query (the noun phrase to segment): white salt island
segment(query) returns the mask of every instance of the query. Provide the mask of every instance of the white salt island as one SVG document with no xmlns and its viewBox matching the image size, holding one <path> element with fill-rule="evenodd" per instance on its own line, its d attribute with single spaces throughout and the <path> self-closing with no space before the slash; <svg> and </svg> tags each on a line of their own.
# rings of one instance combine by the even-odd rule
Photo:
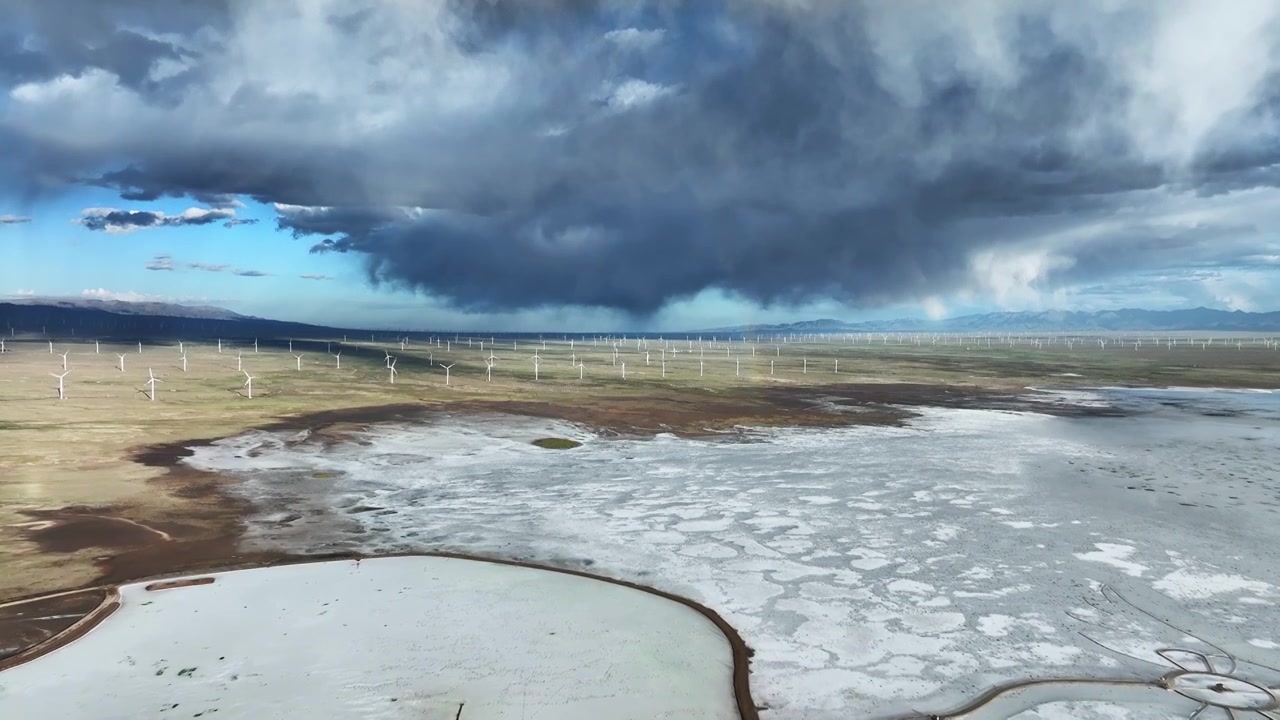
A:
<svg viewBox="0 0 1280 720">
<path fill-rule="evenodd" d="M 82 637 L 46 655 L 0 673 L 0 717 L 110 720 L 144 718 L 401 718 L 440 720 L 571 720 L 679 718 L 739 719 L 733 684 L 734 661 L 731 642 L 711 620 L 690 606 L 634 588 L 549 570 L 453 558 L 414 556 L 320 562 L 217 573 L 189 578 L 214 578 L 212 583 L 183 585 L 179 577 L 165 590 L 144 582 L 120 587 L 120 607 Z"/>
</svg>

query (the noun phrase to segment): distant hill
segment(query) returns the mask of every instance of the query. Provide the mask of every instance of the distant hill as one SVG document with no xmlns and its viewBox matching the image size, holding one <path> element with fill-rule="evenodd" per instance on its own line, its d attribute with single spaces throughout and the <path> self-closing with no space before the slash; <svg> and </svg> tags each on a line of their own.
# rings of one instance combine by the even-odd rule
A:
<svg viewBox="0 0 1280 720">
<path fill-rule="evenodd" d="M 199 337 L 252 338 L 312 337 L 340 335 L 346 332 L 361 332 L 245 316 L 222 308 L 207 306 L 192 306 L 155 302 L 132 302 L 83 298 L 17 298 L 0 302 L 0 328 L 21 333 L 38 333 L 52 337 L 119 338 Z"/>
<path fill-rule="evenodd" d="M 942 320 L 904 319 L 850 323 L 832 319 L 823 319 L 772 325 L 747 325 L 703 331 L 709 333 L 811 334 L 816 333 L 899 332 L 1064 332 L 1216 331 L 1261 332 L 1280 331 L 1280 312 L 1255 313 L 1239 311 L 1225 311 L 1200 307 L 1180 310 L 1156 310 L 1128 309 L 1094 312 L 1074 311 L 997 312 L 963 316 Z"/>
</svg>

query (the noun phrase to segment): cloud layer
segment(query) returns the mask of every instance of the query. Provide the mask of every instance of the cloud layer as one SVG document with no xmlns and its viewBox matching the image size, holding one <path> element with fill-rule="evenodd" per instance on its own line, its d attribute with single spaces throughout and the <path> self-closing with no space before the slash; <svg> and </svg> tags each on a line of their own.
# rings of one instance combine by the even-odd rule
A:
<svg viewBox="0 0 1280 720">
<path fill-rule="evenodd" d="M 12 29 L 0 33 L 0 78 L 10 97 L 0 108 L 0 144 L 18 149 L 0 160 L 0 178 L 16 194 L 31 196 L 85 184 L 115 189 L 129 201 L 185 196 L 212 208 L 170 217 L 155 212 L 94 209 L 81 222 L 106 232 L 234 220 L 238 195 L 276 205 L 279 227 L 322 252 L 360 257 L 371 281 L 415 288 L 466 310 L 493 312 L 539 307 L 594 306 L 647 314 L 711 288 L 766 305 L 833 299 L 864 307 L 956 295 L 1014 305 L 1056 288 L 1085 287 L 1122 273 L 1250 266 L 1278 254 L 1280 72 L 1280 2 L 1242 0 L 1220 7 L 1194 0 L 1108 0 L 1092 3 L 978 0 L 938 5 L 924 14 L 910 3 L 755 0 L 732 2 L 457 0 L 441 3 L 310 0 L 97 3 L 92 0 L 19 0 Z"/>
<path fill-rule="evenodd" d="M 76 222 L 91 230 L 117 234 L 132 232 L 139 229 L 166 227 L 199 226 L 220 222 L 228 228 L 238 225 L 257 223 L 257 219 L 237 219 L 233 209 L 216 207 L 211 209 L 199 208 L 190 208 L 177 215 L 169 216 L 160 211 L 124 210 L 109 208 L 87 208 L 81 212 L 81 216 Z"/>
</svg>

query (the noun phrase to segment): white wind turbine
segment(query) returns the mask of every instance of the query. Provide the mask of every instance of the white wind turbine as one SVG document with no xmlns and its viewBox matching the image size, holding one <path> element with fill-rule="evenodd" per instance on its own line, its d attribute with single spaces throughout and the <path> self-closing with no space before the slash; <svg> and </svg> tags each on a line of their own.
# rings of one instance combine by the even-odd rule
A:
<svg viewBox="0 0 1280 720">
<path fill-rule="evenodd" d="M 242 361 L 242 352 L 237 352 L 237 371 L 243 372 Z"/>
<path fill-rule="evenodd" d="M 535 374 L 535 381 L 539 380 L 539 369 L 541 358 L 536 354 L 530 358 L 533 362 Z"/>
<path fill-rule="evenodd" d="M 288 350 L 292 355 L 293 349 L 293 343 L 292 339 L 288 339 Z"/>
<path fill-rule="evenodd" d="M 181 356 L 182 366 L 182 370 L 185 374 L 188 368 L 187 364 L 188 358 L 185 353 Z"/>
<path fill-rule="evenodd" d="M 584 362 L 580 360 L 577 366 L 580 372 L 580 380 L 582 380 L 584 376 L 585 364 Z"/>
<path fill-rule="evenodd" d="M 163 382 L 154 376 L 152 369 L 148 367 L 149 377 L 147 383 L 149 386 L 149 397 L 150 401 L 155 401 L 156 395 L 155 383 Z"/>
<path fill-rule="evenodd" d="M 95 340 L 95 352 L 96 354 L 100 354 L 100 342 L 97 340 Z"/>
<path fill-rule="evenodd" d="M 442 364 L 441 367 L 446 370 L 446 386 L 450 385 L 450 370 L 457 362 L 447 365 Z"/>
<path fill-rule="evenodd" d="M 185 354 L 185 345 L 183 341 L 179 341 L 179 349 L 180 353 Z"/>
<path fill-rule="evenodd" d="M 334 355 L 336 363 L 336 368 L 339 369 L 341 368 L 340 360 L 342 352 L 340 351 Z"/>
<path fill-rule="evenodd" d="M 51 340 L 47 340 L 48 344 L 49 354 L 54 354 L 53 344 Z"/>
<path fill-rule="evenodd" d="M 220 337 L 217 341 L 218 351 L 219 354 L 223 353 L 222 352 L 222 340 Z"/>
<path fill-rule="evenodd" d="M 626 378 L 626 363 L 622 361 L 621 366 L 621 376 L 624 381 Z"/>
<path fill-rule="evenodd" d="M 65 376 L 69 374 L 69 369 L 60 374 L 50 373 L 51 376 L 58 378 L 59 382 L 58 389 L 58 396 L 59 400 L 65 400 L 65 391 L 64 380 Z"/>
<path fill-rule="evenodd" d="M 252 381 L 254 378 L 246 371 L 242 371 L 246 378 L 246 380 L 243 386 L 247 389 L 247 398 L 252 399 Z"/>
<path fill-rule="evenodd" d="M 258 344 L 258 340 L 259 339 L 255 338 L 254 343 L 254 352 L 257 353 L 259 352 Z"/>
<path fill-rule="evenodd" d="M 386 368 L 389 370 L 389 383 L 394 385 L 397 372 L 393 363 Z"/>
<path fill-rule="evenodd" d="M 142 341 L 138 340 L 138 352 L 140 355 L 143 351 L 142 345 Z"/>
<path fill-rule="evenodd" d="M 126 354 L 116 354 L 120 361 L 119 368 L 121 372 L 125 372 L 125 362 Z"/>
<path fill-rule="evenodd" d="M 61 353 L 62 361 L 62 369 L 67 371 L 68 359 L 68 355 L 69 351 L 65 351 Z"/>
<path fill-rule="evenodd" d="M 392 367 L 394 362 L 394 356 L 391 355 L 389 351 L 384 350 L 385 356 L 384 361 L 387 368 Z"/>
<path fill-rule="evenodd" d="M 487 377 L 487 381 L 491 383 L 492 377 L 493 360 L 490 358 L 486 358 Z"/>
<path fill-rule="evenodd" d="M 294 356 L 296 359 L 296 367 L 297 371 L 301 371 L 301 360 L 303 356 L 299 354 L 295 354 Z"/>
</svg>

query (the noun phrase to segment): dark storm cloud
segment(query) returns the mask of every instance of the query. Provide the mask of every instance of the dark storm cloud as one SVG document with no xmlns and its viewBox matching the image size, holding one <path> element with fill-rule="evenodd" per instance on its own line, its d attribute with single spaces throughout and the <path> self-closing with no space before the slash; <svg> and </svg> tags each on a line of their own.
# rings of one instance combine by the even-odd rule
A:
<svg viewBox="0 0 1280 720">
<path fill-rule="evenodd" d="M 5 4 L 4 30 L 0 30 L 0 80 L 14 84 L 46 80 L 65 74 L 75 75 L 94 68 L 113 72 L 125 86 L 158 91 L 162 84 L 149 79 L 149 73 L 157 60 L 191 58 L 193 54 L 155 36 L 171 33 L 190 34 L 204 27 L 222 27 L 228 18 L 225 0 L 192 0 L 179 3 L 164 3 L 160 13 L 154 0 L 122 0 L 108 4 L 84 0 L 8 0 Z"/>
<path fill-rule="evenodd" d="M 79 222 L 90 230 L 103 231 L 113 228 L 122 230 L 129 229 L 154 227 L 160 225 L 163 220 L 163 215 L 155 212 L 143 211 L 110 210 L 95 214 L 86 214 Z"/>
<path fill-rule="evenodd" d="M 1266 239 L 1278 223 L 1174 220 L 1178 201 L 1212 216 L 1241 190 L 1276 188 L 1280 42 L 1273 4 L 1243 2 L 1212 14 L 1193 4 L 1118 2 L 1105 7 L 1045 2 L 947 4 L 925 15 L 906 4 L 777 0 L 708 3 L 462 0 L 411 11 L 383 3 L 312 0 L 305 7 L 328 22 L 298 24 L 295 2 L 185 5 L 134 0 L 119 12 L 85 0 L 86 18 L 61 28 L 33 0 L 0 51 L 0 75 L 13 85 L 99 66 L 120 78 L 114 84 L 90 77 L 61 90 L 27 86 L 0 116 L 0 137 L 20 141 L 17 157 L 1 161 L 14 177 L 108 186 L 136 202 L 185 196 L 229 213 L 240 195 L 277 206 L 277 227 L 319 251 L 361 257 L 371 280 L 412 287 L 479 311 L 580 304 L 644 313 L 713 287 L 765 304 L 832 298 L 869 306 L 1018 283 L 1034 287 L 1089 282 L 1120 272 L 1274 255 Z M 102 227 L 152 227 L 172 220 L 141 211 L 94 221 Z M 104 113 L 91 134 L 64 119 L 100 106 Z M 1223 53 L 1187 64 L 1209 32 Z M 1118 222 L 1116 212 L 1132 206 L 1146 213 Z"/>
<path fill-rule="evenodd" d="M 105 208 L 91 208 L 83 211 L 78 223 L 91 230 L 109 232 L 127 232 L 138 229 L 165 227 L 204 226 L 219 222 L 225 227 L 232 228 L 238 225 L 257 223 L 257 219 L 237 219 L 233 210 L 220 208 L 208 209 L 193 208 L 176 215 L 169 215 L 156 211 L 121 210 Z"/>
</svg>

